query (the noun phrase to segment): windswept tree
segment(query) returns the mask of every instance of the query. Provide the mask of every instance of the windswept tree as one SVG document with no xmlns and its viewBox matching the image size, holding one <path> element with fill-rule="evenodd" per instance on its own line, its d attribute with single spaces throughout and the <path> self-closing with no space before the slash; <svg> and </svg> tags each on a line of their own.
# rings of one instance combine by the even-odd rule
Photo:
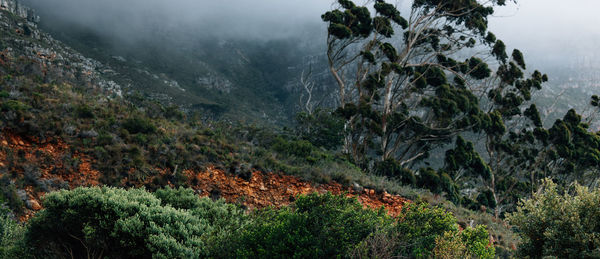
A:
<svg viewBox="0 0 600 259">
<path fill-rule="evenodd" d="M 512 209 L 518 200 L 535 192 L 539 187 L 543 179 L 549 177 L 567 184 L 575 181 L 596 182 L 600 160 L 600 136 L 589 131 L 589 126 L 575 110 L 569 110 L 562 119 L 557 120 L 552 127 L 545 129 L 535 104 L 531 103 L 530 90 L 541 89 L 541 83 L 546 81 L 546 77 L 535 71 L 530 79 L 520 79 L 505 85 L 499 90 L 490 91 L 489 96 L 490 124 L 484 127 L 485 151 L 479 152 L 467 141 L 460 137 L 456 141 L 455 148 L 447 151 L 444 170 L 450 173 L 457 183 L 462 176 L 473 181 L 463 181 L 479 187 L 478 201 L 492 208 L 497 218 L 508 206 Z M 520 71 L 519 67 L 514 70 Z"/>
<path fill-rule="evenodd" d="M 444 166 L 436 175 L 451 178 L 461 188 L 476 189 L 474 198 L 494 209 L 496 217 L 500 215 L 506 206 L 533 192 L 543 178 L 548 177 L 570 181 L 595 172 L 600 159 L 598 135 L 588 132 L 589 125 L 574 111 L 570 111 L 550 128 L 545 128 L 532 96 L 549 78 L 538 71 L 529 72 L 522 52 L 518 50 L 507 51 L 506 45 L 487 29 L 488 19 L 496 6 L 504 5 L 506 1 L 446 0 L 413 0 L 408 16 L 403 16 L 395 6 L 381 0 L 371 1 L 373 8 L 359 6 L 348 0 L 338 0 L 339 7 L 324 14 L 322 18 L 328 25 L 327 55 L 330 71 L 338 84 L 339 106 L 337 113 L 345 119 L 345 133 L 344 150 L 359 166 L 368 167 L 374 158 L 384 165 L 392 164 L 401 169 L 391 171 L 404 172 L 401 168 L 416 169 L 417 162 L 426 159 L 432 150 L 447 145 L 451 147 L 446 154 Z M 448 182 L 445 192 L 453 192 L 454 201 L 458 199 L 452 183 Z M 591 102 L 597 106 L 600 101 L 597 97 Z"/>
<path fill-rule="evenodd" d="M 322 18 L 328 25 L 327 55 L 330 70 L 338 85 L 339 105 L 338 113 L 346 119 L 346 132 L 344 149 L 357 163 L 366 165 L 370 154 L 376 154 L 380 161 L 392 159 L 405 167 L 410 167 L 420 160 L 427 158 L 431 150 L 443 143 L 451 142 L 456 135 L 466 131 L 480 131 L 484 123 L 490 121 L 490 116 L 480 108 L 480 99 L 489 89 L 499 87 L 492 78 L 493 72 L 487 60 L 505 60 L 504 44 L 487 31 L 488 17 L 494 12 L 494 6 L 504 5 L 506 1 L 494 0 L 483 3 L 475 0 L 421 0 L 413 1 L 409 15 L 405 18 L 394 5 L 378 0 L 373 2 L 373 14 L 368 7 L 360 6 L 348 0 L 338 0 L 339 8 L 323 14 Z M 469 58 L 459 60 L 460 56 Z"/>
</svg>

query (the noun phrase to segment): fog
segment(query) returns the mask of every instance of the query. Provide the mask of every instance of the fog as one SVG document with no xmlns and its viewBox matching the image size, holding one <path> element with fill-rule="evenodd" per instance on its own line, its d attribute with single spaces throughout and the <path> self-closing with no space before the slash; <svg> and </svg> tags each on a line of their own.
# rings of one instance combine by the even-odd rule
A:
<svg viewBox="0 0 600 259">
<path fill-rule="evenodd" d="M 533 61 L 535 65 L 544 66 L 557 66 L 570 65 L 574 63 L 595 62 L 600 56 L 600 17 L 597 12 L 600 8 L 600 0 L 520 0 L 517 5 L 513 4 L 496 10 L 494 17 L 490 21 L 490 28 L 512 48 L 518 48 L 524 52 L 529 59 Z"/>
<path fill-rule="evenodd" d="M 101 0 L 26 0 L 28 4 L 34 6 L 46 21 L 61 20 L 67 24 L 82 26 L 115 39 L 131 41 L 138 39 L 177 39 L 184 35 L 188 39 L 217 37 L 221 38 L 256 39 L 268 40 L 298 36 L 306 39 L 324 34 L 324 28 L 319 16 L 332 7 L 332 1 L 326 0 Z M 490 28 L 511 47 L 520 49 L 535 63 L 546 65 L 565 62 L 577 62 L 581 59 L 595 60 L 600 54 L 599 48 L 600 40 L 600 16 L 596 13 L 600 8 L 600 0 L 518 0 L 518 4 L 514 4 L 498 9 L 495 15 L 490 20 Z M 398 1 L 405 6 L 411 1 Z"/>
<path fill-rule="evenodd" d="M 291 37 L 320 25 L 320 13 L 331 8 L 331 2 L 324 0 L 145 0 L 27 0 L 26 3 L 32 6 L 47 20 L 59 20 L 74 25 L 83 26 L 109 36 L 125 39 L 132 39 L 157 35 L 163 36 L 184 31 L 187 34 L 192 34 L 196 37 L 208 37 L 258 39 L 273 39 Z"/>
</svg>

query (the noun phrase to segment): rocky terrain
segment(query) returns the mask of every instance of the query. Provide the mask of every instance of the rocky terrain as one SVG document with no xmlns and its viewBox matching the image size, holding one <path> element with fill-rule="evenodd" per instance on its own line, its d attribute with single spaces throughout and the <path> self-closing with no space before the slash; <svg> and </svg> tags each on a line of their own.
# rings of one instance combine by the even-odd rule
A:
<svg viewBox="0 0 600 259">
<path fill-rule="evenodd" d="M 189 180 L 189 186 L 194 189 L 199 196 L 210 197 L 216 199 L 223 198 L 228 202 L 245 206 L 250 209 L 257 209 L 271 206 L 278 207 L 286 205 L 294 201 L 296 196 L 302 194 L 309 194 L 314 192 L 323 193 L 329 192 L 337 195 L 342 194 L 352 197 L 356 197 L 364 206 L 377 209 L 383 206 L 387 209 L 389 214 L 395 216 L 399 214 L 403 205 L 409 201 L 399 196 L 358 186 L 346 187 L 334 182 L 327 184 L 316 184 L 304 181 L 294 176 L 254 171 L 245 176 L 234 176 L 214 167 L 209 167 L 204 171 L 187 170 L 183 172 Z M 18 191 L 20 197 L 26 205 L 28 210 L 20 219 L 27 220 L 37 211 L 41 209 L 40 202 L 44 194 L 54 186 L 61 188 L 74 188 L 82 186 L 94 186 L 99 185 L 99 178 L 101 173 L 93 169 L 95 163 L 94 159 L 84 154 L 70 153 L 68 145 L 59 139 L 51 139 L 41 142 L 5 131 L 0 137 L 0 168 L 4 168 L 8 174 L 23 174 L 25 178 L 36 183 Z M 40 167 L 21 171 L 11 163 L 12 159 L 6 157 L 16 155 Z M 157 169 L 162 175 L 175 174 L 165 169 Z M 133 186 L 144 186 L 145 182 L 134 181 Z M 33 185 L 43 187 L 34 189 Z M 123 182 L 130 182 L 126 177 Z M 0 177 L 5 176 L 0 172 Z M 149 177 L 148 182 L 153 180 Z M 172 182 L 167 184 L 173 186 Z"/>
</svg>

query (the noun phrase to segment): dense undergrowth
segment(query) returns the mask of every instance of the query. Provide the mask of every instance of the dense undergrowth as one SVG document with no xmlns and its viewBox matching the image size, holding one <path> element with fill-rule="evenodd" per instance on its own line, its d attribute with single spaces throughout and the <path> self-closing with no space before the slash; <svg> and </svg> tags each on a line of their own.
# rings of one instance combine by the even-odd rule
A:
<svg viewBox="0 0 600 259">
<path fill-rule="evenodd" d="M 5 70 L 5 74 L 0 78 L 2 110 L 2 129 L 30 138 L 40 143 L 62 140 L 68 144 L 71 154 L 85 154 L 93 158 L 93 167 L 101 173 L 101 184 L 126 187 L 143 186 L 150 190 L 155 190 L 169 184 L 188 187 L 195 183 L 181 173 L 184 169 L 203 170 L 211 164 L 226 170 L 232 174 L 243 175 L 255 170 L 295 175 L 312 182 L 323 183 L 335 181 L 348 186 L 356 185 L 401 195 L 414 200 L 421 199 L 444 207 L 455 212 L 465 225 L 473 219 L 478 223 L 491 225 L 492 231 L 502 246 L 509 247 L 514 241 L 512 233 L 499 222 L 492 220 L 490 216 L 460 208 L 447 201 L 441 196 L 402 181 L 364 172 L 342 156 L 328 149 L 337 136 L 325 134 L 307 134 L 307 128 L 277 130 L 264 127 L 223 122 L 202 121 L 199 114 L 184 114 L 174 106 L 166 106 L 137 94 L 128 95 L 123 98 L 109 98 L 103 90 L 80 87 L 69 82 L 45 82 L 20 69 L 29 65 L 25 62 Z M 32 182 L 35 188 L 44 185 L 42 191 L 58 190 L 67 186 L 57 181 L 47 185 L 37 180 L 36 168 L 40 166 L 19 158 L 18 153 L 9 157 L 4 175 L 2 199 L 18 214 L 24 205 L 16 192 Z M 79 161 L 71 159 L 67 154 L 64 161 L 73 165 L 52 173 L 57 175 L 78 173 L 73 170 Z M 174 174 L 162 174 L 160 169 L 167 169 Z M 301 125 L 306 125 L 306 118 L 300 118 Z M 323 130 L 329 127 L 321 127 L 312 131 Z M 16 174 L 26 171 L 30 174 Z M 326 136 L 319 139 L 313 136 Z"/>
<path fill-rule="evenodd" d="M 32 257 L 145 258 L 289 258 L 386 258 L 394 256 L 425 258 L 434 256 L 440 258 L 494 258 L 495 249 L 489 242 L 486 228 L 481 226 L 460 231 L 454 217 L 441 209 L 428 207 L 424 204 L 413 204 L 406 207 L 399 218 L 390 218 L 383 210 L 375 211 L 363 208 L 355 199 L 330 194 L 301 196 L 290 206 L 279 209 L 268 208 L 247 214 L 238 207 L 206 198 L 198 198 L 191 189 L 160 189 L 153 193 L 140 189 L 127 189 L 91 187 L 51 193 L 44 200 L 44 209 L 24 227 L 3 216 L 0 234 L 2 234 L 0 256 L 28 258 Z"/>
</svg>

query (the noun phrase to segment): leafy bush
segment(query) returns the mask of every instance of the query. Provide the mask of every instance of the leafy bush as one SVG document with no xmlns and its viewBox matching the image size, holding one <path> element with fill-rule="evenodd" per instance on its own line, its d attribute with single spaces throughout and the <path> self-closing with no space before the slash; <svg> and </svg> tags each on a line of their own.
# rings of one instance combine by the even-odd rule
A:
<svg viewBox="0 0 600 259">
<path fill-rule="evenodd" d="M 489 234 L 487 230 L 486 226 L 481 225 L 474 228 L 469 227 L 460 232 L 460 236 L 462 241 L 466 246 L 468 254 L 472 256 L 476 256 L 479 258 L 494 258 L 495 254 L 495 250 L 494 246 L 490 243 L 489 238 Z"/>
<path fill-rule="evenodd" d="M 296 130 L 301 138 L 306 140 L 316 146 L 325 148 L 331 150 L 335 150 L 343 144 L 344 123 L 343 119 L 325 110 L 319 110 L 311 114 L 302 112 L 297 115 L 296 118 L 298 125 Z"/>
<path fill-rule="evenodd" d="M 403 207 L 403 212 L 399 223 L 396 230 L 398 233 L 402 233 L 402 239 L 409 241 L 409 245 L 405 246 L 403 254 L 409 254 L 416 257 L 426 257 L 431 256 L 431 253 L 435 247 L 435 239 L 447 232 L 454 232 L 458 231 L 458 226 L 455 218 L 450 214 L 439 208 L 429 208 L 427 204 L 423 203 L 417 204 L 413 204 Z"/>
<path fill-rule="evenodd" d="M 18 214 L 22 213 L 25 204 L 22 200 L 17 193 L 17 188 L 13 182 L 11 182 L 9 177 L 6 175 L 0 178 L 0 203 L 5 203 L 13 213 L 17 213 Z"/>
<path fill-rule="evenodd" d="M 255 258 L 333 258 L 345 256 L 357 244 L 374 232 L 378 227 L 391 224 L 391 220 L 383 210 L 377 211 L 365 209 L 354 199 L 328 194 L 322 195 L 312 194 L 307 196 L 299 196 L 295 203 L 289 208 L 263 210 L 256 214 L 252 223 L 242 233 L 237 241 L 238 245 L 237 256 Z"/>
<path fill-rule="evenodd" d="M 122 126 L 131 134 L 136 134 L 141 133 L 145 134 L 154 133 L 156 130 L 156 126 L 154 126 L 150 120 L 145 118 L 139 117 L 134 117 L 128 119 L 124 121 Z"/>
<path fill-rule="evenodd" d="M 393 159 L 385 159 L 387 160 L 376 162 L 375 165 L 375 173 L 379 175 L 391 177 L 397 179 L 401 182 L 405 184 L 411 185 L 415 185 L 417 180 L 413 172 L 410 170 L 401 166 L 399 162 Z"/>
<path fill-rule="evenodd" d="M 434 256 L 437 258 L 463 258 L 467 257 L 488 258 L 494 258 L 495 254 L 495 250 L 489 241 L 489 235 L 485 226 L 478 226 L 474 228 L 469 228 L 459 231 L 456 219 L 452 214 L 445 211 L 441 208 L 435 207 L 432 208 L 428 205 L 424 203 L 417 204 L 413 203 L 404 207 L 397 226 L 394 230 L 398 233 L 401 244 L 399 254 L 405 256 L 421 258 L 428 258 Z"/>
<path fill-rule="evenodd" d="M 92 108 L 87 105 L 78 105 L 75 110 L 75 115 L 76 113 L 77 117 L 84 119 L 90 119 L 95 118 L 95 115 L 92 109 Z"/>
<path fill-rule="evenodd" d="M 24 232 L 22 225 L 18 224 L 5 209 L 0 207 L 0 258 L 18 258 L 23 251 L 22 246 L 22 241 Z"/>
<path fill-rule="evenodd" d="M 100 188 L 80 188 L 70 191 L 61 191 L 48 194 L 43 203 L 45 209 L 37 214 L 30 222 L 26 235 L 26 240 L 34 255 L 42 257 L 75 257 L 80 258 L 89 256 L 119 258 L 125 257 L 158 258 L 181 258 L 204 257 L 209 255 L 206 240 L 210 240 L 209 233 L 216 233 L 210 223 L 215 221 L 216 215 L 205 211 L 203 215 L 212 215 L 211 219 L 200 218 L 202 208 L 195 208 L 196 213 L 184 208 L 175 208 L 169 204 L 186 205 L 204 203 L 204 208 L 213 206 L 212 211 L 227 211 L 230 205 L 219 203 L 209 204 L 205 201 L 192 200 L 189 191 L 181 190 L 166 190 L 157 195 L 165 200 L 162 200 L 142 189 L 126 190 L 106 187 Z M 220 213 L 220 220 L 227 220 L 227 213 Z M 238 213 L 232 216 L 239 217 Z"/>
<path fill-rule="evenodd" d="M 560 194 L 557 185 L 550 180 L 545 180 L 543 187 L 529 199 L 521 201 L 516 212 L 508 215 L 508 221 L 516 227 L 523 241 L 519 248 L 519 255 L 534 258 L 539 258 L 547 256 L 562 258 L 600 258 L 600 220 L 600 206 L 600 189 L 591 190 L 578 184 L 574 185 L 574 192 Z"/>
<path fill-rule="evenodd" d="M 160 200 L 162 205 L 190 211 L 196 217 L 206 220 L 211 227 L 204 235 L 206 246 L 209 250 L 211 256 L 221 257 L 230 250 L 229 241 L 234 233 L 247 224 L 248 217 L 241 208 L 234 205 L 228 204 L 223 200 L 213 201 L 208 198 L 200 198 L 190 189 L 182 188 L 174 189 L 167 187 L 168 188 L 158 190 L 153 194 Z"/>
<path fill-rule="evenodd" d="M 282 138 L 278 137 L 272 147 L 274 151 L 288 155 L 293 155 L 301 158 L 305 158 L 310 156 L 314 148 L 310 142 L 304 140 L 288 141 Z"/>
<path fill-rule="evenodd" d="M 30 109 L 30 106 L 19 101 L 13 100 L 9 100 L 1 104 L 1 107 L 2 111 L 20 111 Z"/>
<path fill-rule="evenodd" d="M 248 216 L 238 207 L 219 201 L 215 202 L 207 198 L 198 198 L 192 189 L 161 189 L 152 194 L 142 189 L 126 190 L 106 187 L 94 187 L 49 193 L 44 200 L 44 209 L 31 220 L 22 240 L 13 222 L 0 220 L 0 233 L 9 233 L 3 230 L 11 227 L 10 233 L 17 233 L 14 237 L 1 239 L 4 254 L 10 248 L 11 253 L 24 252 L 41 258 L 86 257 L 132 258 L 196 258 L 200 257 L 221 258 L 275 258 L 292 257 L 296 258 L 385 257 L 429 257 L 435 255 L 467 255 L 471 257 L 490 258 L 494 257 L 494 248 L 489 246 L 487 229 L 480 227 L 459 232 L 454 217 L 441 209 L 428 207 L 424 204 L 407 206 L 398 220 L 388 217 L 383 209 L 376 211 L 364 208 L 356 199 L 331 194 L 299 196 L 291 206 L 278 209 L 270 208 L 258 211 Z M 25 246 L 28 250 L 18 250 Z"/>
</svg>

